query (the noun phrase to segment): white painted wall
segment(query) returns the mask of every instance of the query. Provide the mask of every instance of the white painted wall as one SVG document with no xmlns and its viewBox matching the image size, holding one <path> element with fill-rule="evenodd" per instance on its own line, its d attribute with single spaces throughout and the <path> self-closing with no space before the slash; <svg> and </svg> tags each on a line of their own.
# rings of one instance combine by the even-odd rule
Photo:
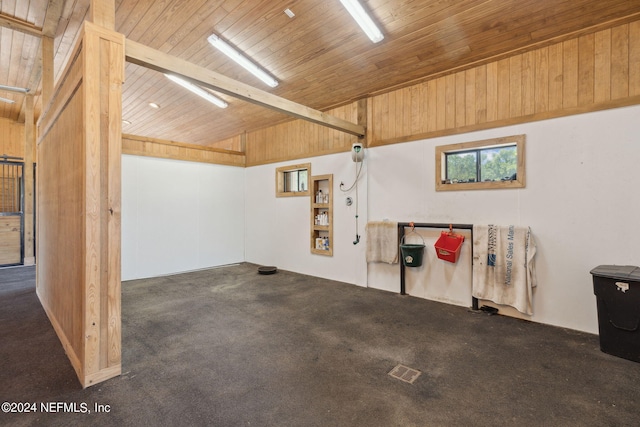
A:
<svg viewBox="0 0 640 427">
<path fill-rule="evenodd" d="M 122 155 L 122 280 L 128 280 L 181 272 L 244 261 L 244 202 L 245 172 L 243 168 L 127 155 Z"/>
<path fill-rule="evenodd" d="M 355 201 L 355 188 L 346 194 L 339 190 L 340 183 L 344 182 L 347 188 L 353 185 L 356 171 L 349 152 L 308 159 L 300 159 L 290 162 L 251 167 L 246 169 L 246 261 L 264 265 L 274 265 L 281 269 L 366 286 L 366 269 L 363 269 L 364 251 L 364 242 L 354 245 L 356 230 L 356 205 L 346 207 L 345 198 L 350 195 Z M 312 162 L 312 175 L 333 174 L 334 232 L 333 257 L 311 254 L 310 249 L 310 197 L 275 197 L 275 173 L 277 167 L 307 162 Z M 367 188 L 365 163 L 358 182 L 359 226 L 358 233 L 364 237 L 364 227 L 367 221 L 366 204 Z"/>
<path fill-rule="evenodd" d="M 590 270 L 600 264 L 640 264 L 640 228 L 637 223 L 640 201 L 637 196 L 640 179 L 640 105 L 464 134 L 368 149 L 360 189 L 360 234 L 364 235 L 364 225 L 371 220 L 490 224 L 531 226 L 538 246 L 537 264 L 538 286 L 534 293 L 532 321 L 597 333 L 597 314 Z M 351 185 L 355 173 L 349 152 L 292 162 L 246 168 L 246 260 L 297 272 L 397 292 L 399 288 L 399 266 L 365 263 L 364 242 L 353 246 L 355 208 L 347 208 L 338 189 L 341 180 Z M 452 192 L 435 193 L 435 146 L 477 140 L 526 133 L 526 189 Z M 313 175 L 334 173 L 334 258 L 311 254 L 309 250 L 309 198 L 275 198 L 275 167 L 310 161 Z M 415 296 L 470 306 L 471 290 L 468 255 L 455 265 L 433 265 L 409 272 L 407 290 Z M 428 251 L 437 235 L 427 243 Z M 427 258 L 427 263 L 444 262 Z"/>
</svg>

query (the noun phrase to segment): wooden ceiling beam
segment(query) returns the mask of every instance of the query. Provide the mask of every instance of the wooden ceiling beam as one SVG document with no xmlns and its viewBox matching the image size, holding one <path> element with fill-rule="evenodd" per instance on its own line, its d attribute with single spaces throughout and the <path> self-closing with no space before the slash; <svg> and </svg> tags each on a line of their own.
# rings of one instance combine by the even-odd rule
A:
<svg viewBox="0 0 640 427">
<path fill-rule="evenodd" d="M 254 104 L 285 114 L 360 137 L 365 136 L 365 127 L 333 116 L 311 108 L 277 96 L 253 87 L 171 55 L 127 39 L 125 45 L 125 55 L 127 61 L 138 65 L 164 73 L 170 73 L 178 75 L 195 84 L 207 87 L 214 90 L 245 101 Z"/>
<path fill-rule="evenodd" d="M 27 34 L 32 36 L 41 37 L 43 36 L 43 32 L 41 28 L 36 27 L 36 26 L 29 22 L 17 19 L 11 16 L 0 13 L 0 27 L 4 27 Z"/>
<path fill-rule="evenodd" d="M 63 12 L 65 0 L 49 0 L 42 30 L 40 47 L 39 52 L 32 69 L 28 87 L 31 88 L 31 93 L 35 94 L 41 83 L 43 68 L 43 48 L 47 48 L 51 50 L 51 54 L 53 54 L 53 40 L 55 37 L 57 28 Z M 49 55 L 45 55 L 48 61 L 47 68 L 48 83 L 47 84 L 48 93 L 52 93 L 53 80 L 53 58 Z M 19 116 L 18 121 L 22 123 L 25 119 L 25 103 L 23 102 Z"/>
<path fill-rule="evenodd" d="M 49 0 L 42 30 L 44 36 L 55 38 L 57 28 L 62 15 L 64 6 L 65 0 Z"/>
</svg>

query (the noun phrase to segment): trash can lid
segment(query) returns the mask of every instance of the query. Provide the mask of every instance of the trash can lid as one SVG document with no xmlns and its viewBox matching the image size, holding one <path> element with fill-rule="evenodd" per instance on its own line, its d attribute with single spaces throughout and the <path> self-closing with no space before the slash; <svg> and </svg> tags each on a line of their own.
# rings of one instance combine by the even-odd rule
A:
<svg viewBox="0 0 640 427">
<path fill-rule="evenodd" d="M 640 281 L 640 267 L 634 266 L 608 265 L 600 265 L 589 272 L 595 276 L 632 281 Z"/>
</svg>

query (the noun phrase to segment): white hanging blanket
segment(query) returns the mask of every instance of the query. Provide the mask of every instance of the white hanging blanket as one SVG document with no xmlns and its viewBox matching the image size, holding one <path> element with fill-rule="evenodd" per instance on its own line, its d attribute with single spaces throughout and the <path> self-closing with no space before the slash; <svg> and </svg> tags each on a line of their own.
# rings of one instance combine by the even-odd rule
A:
<svg viewBox="0 0 640 427">
<path fill-rule="evenodd" d="M 366 262 L 382 262 L 392 264 L 398 263 L 398 227 L 397 222 L 385 221 L 372 221 L 367 223 L 366 228 Z"/>
<path fill-rule="evenodd" d="M 499 304 L 512 306 L 522 313 L 529 315 L 533 314 L 532 305 L 532 290 L 536 285 L 536 279 L 534 259 L 536 252 L 536 246 L 530 227 L 519 226 L 473 225 L 473 282 L 472 295 L 479 299 L 489 300 Z"/>
</svg>

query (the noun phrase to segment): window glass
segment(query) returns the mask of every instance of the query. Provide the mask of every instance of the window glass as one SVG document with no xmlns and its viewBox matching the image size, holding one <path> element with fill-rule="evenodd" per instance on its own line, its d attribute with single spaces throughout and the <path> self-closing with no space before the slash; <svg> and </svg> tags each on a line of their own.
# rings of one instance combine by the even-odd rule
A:
<svg viewBox="0 0 640 427">
<path fill-rule="evenodd" d="M 436 191 L 443 191 L 480 189 L 503 188 L 516 188 L 525 186 L 524 173 L 525 135 L 515 135 L 513 136 L 441 146 L 436 147 Z"/>
<path fill-rule="evenodd" d="M 517 145 L 509 146 L 481 150 L 480 181 L 492 181 L 511 180 L 516 178 L 517 168 Z"/>
<path fill-rule="evenodd" d="M 475 182 L 477 178 L 477 152 L 452 153 L 448 153 L 446 156 L 447 161 L 446 166 L 446 179 L 452 182 Z"/>
<path fill-rule="evenodd" d="M 289 171 L 284 171 L 284 192 L 302 192 L 307 191 L 308 187 L 307 180 L 308 171 L 305 169 L 301 170 Z"/>
<path fill-rule="evenodd" d="M 276 169 L 276 197 L 299 196 L 309 196 L 308 178 L 311 173 L 311 164 L 308 163 L 280 167 Z"/>
</svg>

